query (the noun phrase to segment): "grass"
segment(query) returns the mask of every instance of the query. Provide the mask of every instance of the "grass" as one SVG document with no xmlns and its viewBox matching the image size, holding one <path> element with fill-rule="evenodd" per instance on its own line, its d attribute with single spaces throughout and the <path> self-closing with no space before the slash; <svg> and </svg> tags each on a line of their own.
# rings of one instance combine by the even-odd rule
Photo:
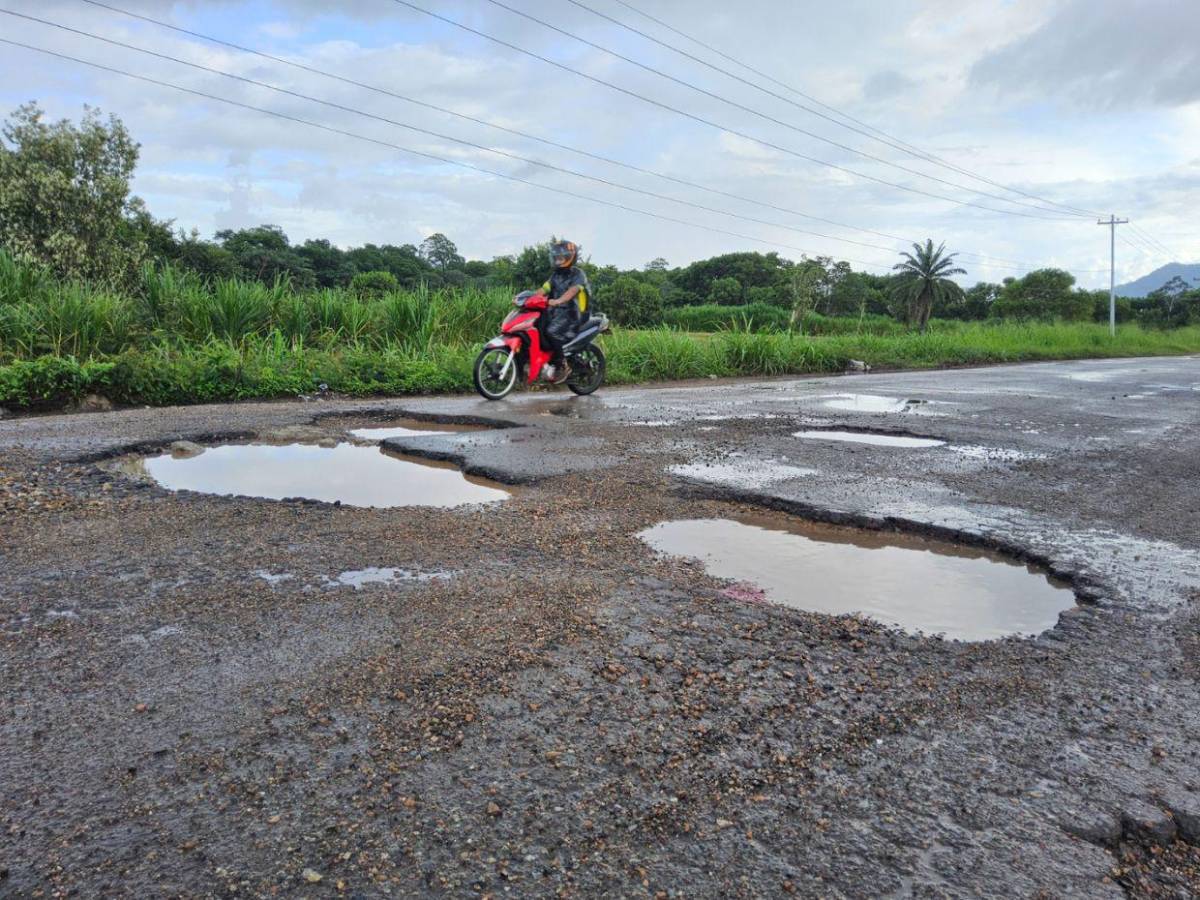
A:
<svg viewBox="0 0 1200 900">
<path fill-rule="evenodd" d="M 755 303 L 741 306 L 728 306 L 712 304 L 680 307 L 666 310 L 663 315 L 664 324 L 676 330 L 702 333 L 734 330 L 738 331 L 781 332 L 790 330 L 791 310 L 763 303 Z M 868 315 L 849 317 L 832 317 L 809 311 L 804 315 L 800 332 L 810 335 L 855 334 L 901 334 L 906 330 L 903 324 L 889 317 L 880 315 Z M 936 329 L 954 328 L 960 323 L 947 321 L 936 321 L 930 324 Z"/>
<path fill-rule="evenodd" d="M 0 407 L 47 410 L 70 404 L 91 393 L 100 393 L 119 403 L 162 405 L 290 396 L 313 392 L 323 383 L 333 391 L 357 396 L 471 390 L 470 367 L 480 344 L 494 334 L 511 301 L 507 291 L 436 294 L 416 290 L 363 298 L 344 291 L 293 292 L 286 283 L 271 286 L 230 280 L 209 286 L 179 272 L 145 270 L 138 293 L 124 296 L 96 286 L 61 285 L 0 252 Z M 825 319 L 819 333 L 757 332 L 736 326 L 698 335 L 670 328 L 619 330 L 603 339 L 612 383 L 718 377 L 840 372 L 854 358 L 878 368 L 917 368 L 1058 359 L 1200 353 L 1200 327 L 1161 331 L 1125 324 L 1112 339 L 1102 324 L 943 323 L 924 336 L 903 331 L 895 324 Z"/>
</svg>

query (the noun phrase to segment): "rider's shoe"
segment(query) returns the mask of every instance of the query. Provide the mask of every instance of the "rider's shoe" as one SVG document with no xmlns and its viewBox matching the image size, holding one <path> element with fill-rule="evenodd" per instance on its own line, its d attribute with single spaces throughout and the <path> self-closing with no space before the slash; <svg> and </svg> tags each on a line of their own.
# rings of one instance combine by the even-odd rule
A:
<svg viewBox="0 0 1200 900">
<path fill-rule="evenodd" d="M 571 366 L 568 362 L 564 361 L 560 367 L 551 366 L 547 375 L 549 381 L 553 384 L 561 384 L 569 378 L 572 372 Z"/>
</svg>

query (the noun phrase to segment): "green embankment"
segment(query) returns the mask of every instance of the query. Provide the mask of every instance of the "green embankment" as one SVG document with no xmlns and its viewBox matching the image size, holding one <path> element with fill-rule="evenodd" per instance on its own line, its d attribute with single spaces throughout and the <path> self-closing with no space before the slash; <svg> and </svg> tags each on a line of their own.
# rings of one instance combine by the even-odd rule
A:
<svg viewBox="0 0 1200 900">
<path fill-rule="evenodd" d="M 355 395 L 470 391 L 470 366 L 481 343 L 493 334 L 510 305 L 508 292 L 438 294 L 400 292 L 363 298 L 335 290 L 302 293 L 233 280 L 210 286 L 172 272 L 146 272 L 136 293 L 121 294 L 90 286 L 60 284 L 0 253 L 0 405 L 12 409 L 60 408 L 96 392 L 118 403 L 159 405 L 292 396 L 316 391 L 322 383 L 334 392 Z M 894 324 L 824 319 L 818 334 L 749 331 L 739 326 L 699 335 L 673 329 L 619 330 L 603 339 L 611 384 L 691 378 L 839 372 L 854 358 L 878 368 L 922 368 L 1035 360 L 1200 353 L 1200 327 L 1161 331 L 1123 325 L 1114 340 L 1103 325 L 939 322 L 924 336 L 900 331 Z"/>
</svg>

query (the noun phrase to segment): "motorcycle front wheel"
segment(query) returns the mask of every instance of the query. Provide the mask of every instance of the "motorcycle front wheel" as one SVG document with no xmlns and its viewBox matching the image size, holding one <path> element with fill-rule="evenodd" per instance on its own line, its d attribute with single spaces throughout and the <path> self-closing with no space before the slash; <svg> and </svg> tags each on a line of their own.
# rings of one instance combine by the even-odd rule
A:
<svg viewBox="0 0 1200 900">
<path fill-rule="evenodd" d="M 588 395 L 597 390 L 603 383 L 606 370 L 606 360 L 600 348 L 594 344 L 586 347 L 573 355 L 570 361 L 572 372 L 567 381 L 568 388 L 577 395 Z"/>
<path fill-rule="evenodd" d="M 478 393 L 487 400 L 493 401 L 502 399 L 510 393 L 515 386 L 518 366 L 513 351 L 507 347 L 486 348 L 477 356 L 473 371 L 473 380 Z"/>
</svg>

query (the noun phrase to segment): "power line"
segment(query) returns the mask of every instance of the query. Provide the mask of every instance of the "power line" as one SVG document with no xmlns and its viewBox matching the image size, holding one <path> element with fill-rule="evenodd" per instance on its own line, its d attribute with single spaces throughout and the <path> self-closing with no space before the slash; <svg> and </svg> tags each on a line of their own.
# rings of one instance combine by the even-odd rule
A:
<svg viewBox="0 0 1200 900">
<path fill-rule="evenodd" d="M 1162 251 L 1155 247 L 1134 231 L 1131 230 L 1126 233 L 1119 234 L 1120 239 L 1130 247 L 1142 253 L 1149 253 L 1151 257 L 1158 257 L 1162 255 Z"/>
<path fill-rule="evenodd" d="M 717 189 L 705 185 L 601 155 L 457 111 L 390 90 L 215 37 L 178 26 L 96 0 L 80 0 L 85 3 L 112 11 L 180 33 L 251 54 L 271 61 L 397 99 L 467 121 L 612 165 L 725 197 L 836 226 L 872 234 L 903 243 L 910 243 L 911 239 L 871 229 L 859 227 Z M 1022 264 L 1018 260 L 1000 260 Z M 969 253 L 962 251 L 966 255 L 983 255 Z"/>
<path fill-rule="evenodd" d="M 816 133 L 709 90 L 597 43 L 507 4 L 501 0 L 485 0 L 491 4 L 606 54 L 722 103 L 831 146 L 903 172 L 941 184 L 989 198 L 1046 212 L 1057 212 L 1041 206 L 1013 199 L 974 188 L 911 168 Z M 855 170 L 843 169 L 861 177 L 866 177 Z M 1091 213 L 1073 213 L 1091 218 Z M 824 161 L 817 161 L 824 165 L 832 165 Z"/>
<path fill-rule="evenodd" d="M 405 0 L 392 0 L 396 3 L 524 55 L 647 103 L 705 125 L 809 162 L 843 172 L 890 187 L 931 198 L 997 213 L 1042 221 L 1077 221 L 1060 217 L 1039 216 L 1014 210 L 1001 209 L 936 193 L 915 187 L 892 182 L 833 163 L 805 155 L 794 150 L 717 123 L 698 115 L 685 111 L 569 66 L 505 40 Z"/>
<path fill-rule="evenodd" d="M 1118 236 L 1129 246 L 1142 252 L 1148 253 L 1155 258 L 1165 257 L 1169 261 L 1174 261 L 1174 255 L 1151 239 L 1149 235 L 1135 227 L 1132 222 L 1128 222 L 1130 228 L 1124 233 L 1119 233 Z"/>
<path fill-rule="evenodd" d="M 747 85 L 842 127 L 918 158 L 950 169 L 971 178 L 1019 195 L 1091 218 L 1099 213 L 1071 206 L 1012 187 L 978 174 L 910 144 L 817 99 L 684 32 L 622 0 L 614 1 L 654 23 L 759 76 L 853 123 L 849 125 L 831 116 L 794 101 L 645 32 L 576 0 L 568 0 L 573 4 L 638 35 Z"/>
<path fill-rule="evenodd" d="M 457 111 L 374 85 L 176 25 L 97 0 L 82 0 L 82 2 L 172 31 L 256 56 L 270 61 L 429 109 L 476 124 L 612 165 L 720 196 L 835 226 L 874 235 L 905 244 L 913 243 L 914 239 L 849 224 L 722 190 L 601 155 Z M 958 255 L 981 259 L 990 268 L 1025 270 L 1034 269 L 1039 265 L 992 255 L 963 250 Z"/>
<path fill-rule="evenodd" d="M 32 51 L 158 86 L 310 127 L 445 164 L 464 168 L 486 175 L 534 187 L 560 196 L 566 196 L 658 220 L 792 251 L 808 256 L 811 252 L 802 248 L 640 209 L 617 202 L 558 188 L 470 163 L 411 148 L 285 113 L 272 110 L 110 66 L 83 59 L 60 52 L 0 37 L 0 43 Z M 857 259 L 850 257 L 839 257 L 845 261 L 878 268 L 888 268 L 891 264 Z"/>
<path fill-rule="evenodd" d="M 888 252 L 895 252 L 894 248 L 826 234 L 731 212 L 635 187 L 630 187 L 611 180 L 591 175 L 543 161 L 487 146 L 393 119 L 333 101 L 326 100 L 261 81 L 200 64 L 58 23 L 0 8 L 0 13 L 60 29 L 67 32 L 168 61 L 310 102 L 357 115 L 439 139 L 497 155 L 516 161 L 660 200 L 675 203 L 695 209 L 765 226 Z"/>
<path fill-rule="evenodd" d="M 1167 257 L 1169 261 L 1175 261 L 1177 258 L 1176 254 L 1162 242 L 1143 228 L 1133 223 L 1130 223 L 1130 230 L 1139 235 L 1150 244 Z"/>
<path fill-rule="evenodd" d="M 1148 253 L 1154 256 L 1158 253 L 1143 242 L 1138 242 L 1134 239 L 1137 237 L 1130 232 L 1122 233 L 1118 232 L 1117 239 L 1131 249 L 1140 253 Z"/>
</svg>

